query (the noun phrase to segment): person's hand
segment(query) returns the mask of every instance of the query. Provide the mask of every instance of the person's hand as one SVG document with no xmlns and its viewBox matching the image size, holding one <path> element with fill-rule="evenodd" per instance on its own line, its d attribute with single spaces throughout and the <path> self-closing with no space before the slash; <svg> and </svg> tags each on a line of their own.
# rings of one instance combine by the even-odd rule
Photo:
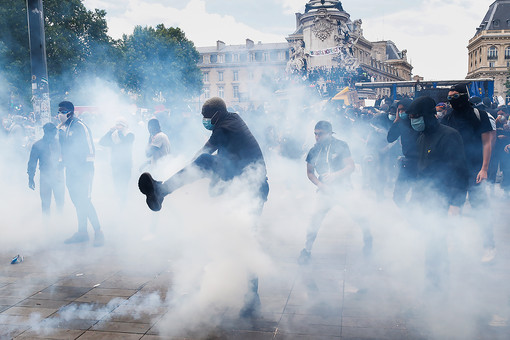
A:
<svg viewBox="0 0 510 340">
<path fill-rule="evenodd" d="M 477 185 L 488 178 L 487 171 L 482 169 L 478 174 L 476 180 Z"/>
<path fill-rule="evenodd" d="M 336 175 L 333 173 L 326 173 L 321 176 L 321 182 L 325 183 L 329 183 L 333 182 L 336 178 Z"/>
<path fill-rule="evenodd" d="M 504 150 L 506 153 L 510 153 L 510 144 L 509 144 L 505 146 Z"/>
<path fill-rule="evenodd" d="M 460 214 L 460 207 L 456 206 L 450 205 L 448 212 L 448 216 L 459 216 Z"/>
<path fill-rule="evenodd" d="M 30 189 L 35 190 L 35 183 L 33 178 L 29 178 L 29 182 L 28 185 Z"/>
</svg>

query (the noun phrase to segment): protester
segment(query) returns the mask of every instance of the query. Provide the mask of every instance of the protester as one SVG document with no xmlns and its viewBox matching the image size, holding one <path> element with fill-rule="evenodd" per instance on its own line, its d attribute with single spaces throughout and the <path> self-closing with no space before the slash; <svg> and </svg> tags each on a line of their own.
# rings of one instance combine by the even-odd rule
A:
<svg viewBox="0 0 510 340">
<path fill-rule="evenodd" d="M 95 150 L 91 132 L 88 126 L 74 115 L 74 105 L 68 101 L 64 101 L 59 104 L 58 118 L 62 124 L 59 125 L 60 133 L 59 137 L 61 148 L 61 156 L 63 164 L 65 168 L 66 184 L 72 201 L 76 209 L 78 221 L 78 231 L 71 237 L 64 241 L 66 244 L 88 242 L 89 238 L 87 230 L 87 222 L 90 221 L 95 233 L 94 246 L 102 246 L 104 243 L 104 237 L 95 208 L 92 203 L 91 198 L 91 193 L 94 171 L 94 164 Z"/>
<path fill-rule="evenodd" d="M 29 181 L 28 185 L 30 189 L 35 190 L 35 184 L 34 177 L 36 172 L 37 164 L 39 164 L 40 176 L 40 183 L 39 188 L 43 214 L 48 215 L 50 212 L 52 192 L 54 197 L 57 209 L 61 212 L 63 208 L 65 192 L 63 170 L 59 164 L 60 152 L 59 144 L 56 138 L 57 130 L 56 126 L 52 123 L 46 123 L 43 127 L 44 134 L 42 138 L 33 144 L 30 154 L 27 170 Z"/>
<path fill-rule="evenodd" d="M 484 235 L 483 243 L 485 250 L 482 259 L 483 262 L 488 262 L 494 259 L 496 251 L 492 223 L 490 217 L 482 213 L 489 210 L 488 199 L 483 183 L 488 177 L 488 172 L 490 163 L 495 132 L 488 115 L 485 111 L 479 109 L 475 109 L 470 105 L 468 95 L 466 84 L 458 84 L 451 87 L 448 93 L 448 98 L 453 110 L 443 118 L 442 123 L 455 129 L 459 132 L 462 138 L 469 172 L 469 185 L 468 190 L 470 203 L 479 218 L 479 223 L 483 229 Z"/>
<path fill-rule="evenodd" d="M 393 193 L 393 199 L 397 205 L 401 206 L 406 200 L 406 196 L 411 190 L 413 184 L 416 179 L 418 160 L 418 151 L 416 141 L 420 133 L 412 128 L 410 120 L 406 111 L 412 103 L 412 99 L 403 99 L 397 103 L 397 114 L 395 119 L 387 134 L 387 139 L 388 143 L 393 143 L 400 137 L 402 152 L 403 156 L 399 161 L 399 169 Z"/>
<path fill-rule="evenodd" d="M 134 139 L 134 134 L 129 131 L 127 120 L 121 116 L 117 120 L 115 125 L 98 141 L 103 146 L 111 148 L 111 164 L 113 179 L 116 191 L 123 201 L 127 195 L 127 190 L 129 186 L 129 181 L 131 177 L 132 163 L 132 151 Z"/>
<path fill-rule="evenodd" d="M 150 209 L 154 211 L 160 211 L 164 197 L 185 185 L 205 177 L 211 178 L 211 186 L 218 188 L 220 183 L 226 184 L 247 172 L 251 173 L 247 178 L 250 182 L 246 189 L 251 190 L 254 198 L 254 209 L 260 214 L 269 192 L 269 187 L 267 182 L 265 161 L 258 143 L 240 116 L 234 113 L 228 112 L 224 101 L 220 98 L 214 97 L 206 101 L 202 106 L 203 124 L 206 129 L 212 131 L 212 135 L 202 148 L 198 151 L 197 156 L 191 163 L 179 171 L 164 182 L 155 181 L 149 173 L 144 173 L 140 176 L 138 184 L 141 192 L 147 196 L 146 201 Z M 252 317 L 260 312 L 260 300 L 258 294 L 258 278 L 253 278 L 250 283 L 251 291 L 241 312 L 241 317 Z M 217 151 L 216 155 L 211 154 Z"/>
<path fill-rule="evenodd" d="M 146 149 L 146 155 L 149 159 L 145 165 L 142 168 L 146 165 L 155 165 L 161 159 L 170 154 L 170 144 L 168 136 L 162 132 L 158 119 L 153 118 L 148 121 L 147 125 L 150 136 L 148 142 Z"/>
<path fill-rule="evenodd" d="M 468 184 L 468 172 L 462 139 L 458 131 L 450 127 L 440 124 L 436 117 L 435 102 L 431 97 L 419 97 L 409 107 L 407 112 L 411 120 L 411 127 L 421 134 L 417 137 L 418 156 L 417 181 L 413 189 L 412 201 L 415 205 L 410 208 L 412 213 L 417 214 L 416 210 L 421 209 L 427 215 L 438 213 L 439 217 L 448 215 L 455 216 L 460 214 L 460 210 L 465 201 Z M 434 230 L 435 225 L 431 225 L 426 235 L 426 270 L 430 288 L 434 289 L 443 288 L 448 274 L 448 254 L 446 239 L 445 226 L 440 226 Z"/>
<path fill-rule="evenodd" d="M 333 137 L 332 126 L 330 122 L 326 121 L 318 121 L 315 126 L 314 131 L 316 143 L 310 150 L 306 158 L 308 179 L 317 187 L 317 201 L 316 208 L 307 231 L 305 246 L 302 250 L 298 259 L 299 264 L 307 264 L 311 257 L 312 248 L 323 220 L 332 207 L 339 202 L 339 195 L 346 195 L 352 187 L 350 179 L 350 175 L 354 172 L 355 166 L 347 143 Z M 365 243 L 365 252 L 371 250 L 372 237 L 368 229 L 363 228 L 364 239 Z"/>
</svg>

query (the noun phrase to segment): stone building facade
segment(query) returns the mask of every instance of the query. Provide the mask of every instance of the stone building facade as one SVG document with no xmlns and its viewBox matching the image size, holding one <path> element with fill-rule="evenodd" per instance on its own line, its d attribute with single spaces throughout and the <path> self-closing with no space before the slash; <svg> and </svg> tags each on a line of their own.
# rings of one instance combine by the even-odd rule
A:
<svg viewBox="0 0 510 340">
<path fill-rule="evenodd" d="M 509 76 L 510 58 L 510 0 L 497 0 L 491 4 L 488 11 L 477 30 L 475 36 L 469 40 L 468 49 L 468 73 L 466 79 L 481 78 L 490 78 L 494 79 L 494 95 L 506 98 L 506 102 L 509 102 L 506 85 Z"/>
<path fill-rule="evenodd" d="M 374 81 L 397 81 L 412 80 L 412 65 L 407 61 L 406 50 L 400 51 L 392 41 L 369 42 L 363 35 L 361 20 L 350 21 L 350 15 L 344 10 L 340 1 L 310 0 L 305 5 L 305 12 L 296 14 L 296 30 L 286 38 L 287 42 L 269 44 L 255 43 L 249 39 L 242 45 L 228 45 L 218 40 L 216 46 L 197 48 L 201 55 L 201 61 L 198 66 L 202 69 L 204 84 L 202 94 L 199 99 L 199 103 L 210 97 L 218 96 L 224 98 L 228 105 L 233 107 L 238 106 L 246 107 L 251 103 L 263 102 L 267 95 L 266 90 L 271 90 L 270 86 L 265 90 L 260 85 L 266 85 L 288 74 L 319 68 L 325 69 L 342 68 L 353 71 L 361 69 Z M 389 95 L 389 89 L 378 89 L 376 95 Z"/>
</svg>

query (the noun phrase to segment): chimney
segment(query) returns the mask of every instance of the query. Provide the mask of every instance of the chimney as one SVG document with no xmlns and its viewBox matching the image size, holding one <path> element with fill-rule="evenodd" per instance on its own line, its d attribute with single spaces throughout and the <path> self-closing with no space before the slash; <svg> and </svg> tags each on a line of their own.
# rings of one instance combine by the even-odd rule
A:
<svg viewBox="0 0 510 340">
<path fill-rule="evenodd" d="M 223 41 L 219 40 L 217 40 L 217 50 L 220 50 L 224 48 L 225 47 L 225 43 Z"/>
<path fill-rule="evenodd" d="M 246 48 L 249 49 L 253 48 L 254 46 L 254 42 L 250 39 L 246 39 Z"/>
</svg>

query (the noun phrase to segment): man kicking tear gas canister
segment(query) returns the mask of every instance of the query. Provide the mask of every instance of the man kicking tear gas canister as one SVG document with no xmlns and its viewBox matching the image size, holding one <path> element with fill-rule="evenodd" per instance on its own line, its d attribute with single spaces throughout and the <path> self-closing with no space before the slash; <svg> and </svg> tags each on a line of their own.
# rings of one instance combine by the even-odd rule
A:
<svg viewBox="0 0 510 340">
<path fill-rule="evenodd" d="M 144 173 L 140 176 L 138 184 L 140 191 L 147 196 L 146 201 L 150 209 L 154 211 L 160 211 L 164 197 L 185 185 L 206 177 L 211 179 L 211 186 L 215 187 L 220 183 L 227 183 L 247 170 L 254 170 L 257 184 L 248 186 L 246 190 L 255 190 L 254 196 L 259 197 L 255 207 L 259 215 L 268 196 L 269 188 L 266 175 L 266 167 L 262 152 L 258 143 L 243 120 L 237 114 L 228 112 L 224 101 L 220 98 L 215 97 L 206 101 L 202 108 L 203 124 L 206 129 L 211 130 L 212 134 L 209 139 L 196 155 L 198 155 L 191 163 L 163 182 L 154 180 L 149 173 Z M 251 289 L 247 297 L 245 305 L 241 311 L 241 317 L 253 317 L 259 312 L 260 300 L 258 294 L 258 278 L 253 278 L 250 283 Z"/>
</svg>

